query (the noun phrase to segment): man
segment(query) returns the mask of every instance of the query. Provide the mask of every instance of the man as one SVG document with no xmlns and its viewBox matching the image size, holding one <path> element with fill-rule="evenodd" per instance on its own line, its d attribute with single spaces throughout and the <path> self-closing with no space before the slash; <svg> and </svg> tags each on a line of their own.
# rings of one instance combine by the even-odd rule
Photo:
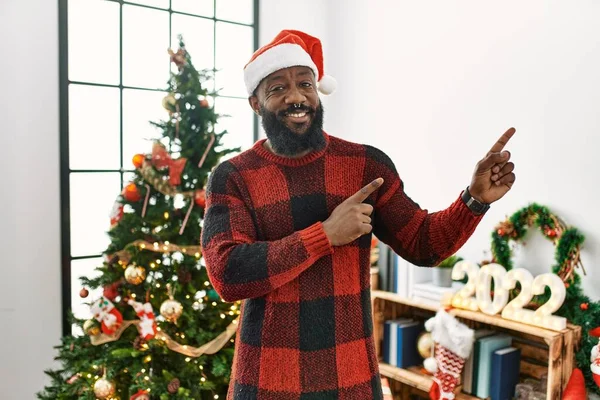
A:
<svg viewBox="0 0 600 400">
<path fill-rule="evenodd" d="M 371 146 L 351 143 L 327 134 L 322 130 L 323 110 L 317 90 L 329 93 L 334 89 L 333 79 L 324 76 L 321 45 L 318 39 L 298 31 L 282 31 L 272 42 L 256 52 L 245 68 L 245 79 L 251 107 L 261 118 L 268 139 L 258 141 L 251 149 L 219 165 L 212 174 L 207 189 L 207 205 L 202 236 L 202 244 L 210 281 L 225 301 L 243 300 L 228 398 L 237 400 L 290 399 L 298 400 L 329 399 L 365 400 L 382 399 L 382 392 L 372 333 L 372 312 L 370 304 L 370 245 L 372 233 L 410 262 L 423 266 L 433 266 L 457 251 L 471 235 L 489 205 L 508 192 L 515 180 L 509 153 L 501 150 L 516 131 L 509 129 L 477 165 L 469 187 L 446 210 L 429 214 L 407 196 L 393 163 L 385 153 Z"/>
</svg>

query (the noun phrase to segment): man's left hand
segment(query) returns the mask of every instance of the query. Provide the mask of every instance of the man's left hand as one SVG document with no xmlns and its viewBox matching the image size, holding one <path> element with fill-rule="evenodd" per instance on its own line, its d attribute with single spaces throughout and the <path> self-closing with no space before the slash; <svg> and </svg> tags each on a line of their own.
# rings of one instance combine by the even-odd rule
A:
<svg viewBox="0 0 600 400">
<path fill-rule="evenodd" d="M 469 189 L 471 196 L 482 203 L 492 203 L 501 198 L 510 190 L 514 183 L 516 178 L 514 172 L 514 163 L 510 161 L 510 152 L 503 150 L 506 145 L 515 132 L 515 128 L 510 128 L 504 133 L 492 147 L 485 157 L 477 163 Z"/>
</svg>

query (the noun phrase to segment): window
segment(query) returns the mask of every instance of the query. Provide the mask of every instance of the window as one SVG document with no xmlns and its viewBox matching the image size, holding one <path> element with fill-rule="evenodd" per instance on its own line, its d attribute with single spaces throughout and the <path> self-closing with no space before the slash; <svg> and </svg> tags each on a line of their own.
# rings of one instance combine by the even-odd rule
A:
<svg viewBox="0 0 600 400">
<path fill-rule="evenodd" d="M 95 267 L 102 263 L 101 254 L 108 245 L 109 216 L 115 199 L 129 179 L 133 166 L 131 160 L 134 154 L 151 152 L 151 139 L 161 134 L 148 123 L 168 118 L 162 104 L 171 66 L 167 51 L 168 47 L 178 48 L 177 36 L 181 34 L 197 68 L 216 71 L 209 90 L 220 89 L 214 100 L 217 113 L 231 116 L 220 120 L 219 127 L 229 132 L 224 139 L 223 146 L 249 148 L 258 138 L 258 122 L 248 105 L 243 82 L 242 68 L 257 47 L 258 37 L 258 0 L 231 0 L 59 0 L 60 30 L 61 174 L 63 310 L 63 334 L 72 333 L 67 320 L 67 310 L 71 308 L 78 318 L 88 318 L 92 315 L 83 303 L 99 294 L 93 293 L 86 299 L 80 299 L 79 276 L 92 276 Z"/>
</svg>

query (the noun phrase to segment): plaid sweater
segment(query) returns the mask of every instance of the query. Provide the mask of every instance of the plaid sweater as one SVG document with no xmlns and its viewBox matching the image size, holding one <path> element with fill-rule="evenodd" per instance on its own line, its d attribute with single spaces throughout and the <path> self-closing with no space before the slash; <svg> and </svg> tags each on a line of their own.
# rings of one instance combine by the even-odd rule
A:
<svg viewBox="0 0 600 400">
<path fill-rule="evenodd" d="M 481 218 L 470 211 L 459 197 L 445 211 L 430 213 L 422 209 L 403 192 L 403 185 L 390 158 L 374 147 L 352 143 L 326 134 L 327 146 L 322 150 L 294 159 L 277 156 L 263 147 L 264 140 L 259 141 L 249 150 L 219 165 L 212 173 L 207 188 L 207 204 L 202 236 L 203 253 L 210 281 L 225 301 L 243 300 L 232 369 L 232 378 L 227 399 L 244 400 L 311 400 L 324 399 L 363 400 L 383 399 L 377 357 L 375 352 L 370 291 L 370 255 L 371 235 L 365 235 L 345 246 L 332 247 L 321 224 L 341 202 L 378 177 L 384 177 L 385 183 L 365 201 L 375 207 L 372 217 L 373 233 L 402 257 L 417 265 L 431 266 L 457 251 L 471 235 Z"/>
</svg>

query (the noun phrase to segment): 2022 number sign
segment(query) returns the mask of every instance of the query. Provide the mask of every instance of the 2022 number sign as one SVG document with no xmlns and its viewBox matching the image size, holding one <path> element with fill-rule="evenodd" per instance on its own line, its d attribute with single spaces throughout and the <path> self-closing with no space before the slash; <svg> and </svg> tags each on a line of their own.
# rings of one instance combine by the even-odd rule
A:
<svg viewBox="0 0 600 400">
<path fill-rule="evenodd" d="M 507 272 L 503 266 L 493 263 L 480 267 L 476 264 L 469 261 L 460 261 L 453 267 L 452 276 L 453 280 L 462 280 L 467 275 L 467 281 L 464 287 L 453 296 L 451 303 L 453 307 L 474 311 L 481 310 L 484 314 L 493 315 L 501 313 L 502 318 L 516 321 L 553 330 L 561 330 L 566 328 L 566 319 L 552 314 L 559 309 L 565 300 L 566 290 L 563 282 L 557 275 L 550 273 L 541 274 L 534 278 L 528 270 L 521 268 L 513 269 Z M 529 303 L 534 295 L 544 294 L 545 287 L 550 287 L 552 297 L 535 311 L 522 308 Z M 509 302 L 509 291 L 515 288 L 518 281 L 521 286 L 521 290 L 517 297 Z M 492 279 L 494 283 L 494 294 L 492 300 L 491 289 Z"/>
</svg>

